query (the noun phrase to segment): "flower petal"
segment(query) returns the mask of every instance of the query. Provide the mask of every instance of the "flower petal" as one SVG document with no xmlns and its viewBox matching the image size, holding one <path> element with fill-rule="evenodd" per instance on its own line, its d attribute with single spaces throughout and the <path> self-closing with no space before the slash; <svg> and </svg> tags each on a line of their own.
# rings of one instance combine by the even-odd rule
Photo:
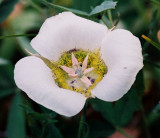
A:
<svg viewBox="0 0 160 138">
<path fill-rule="evenodd" d="M 51 70 L 48 68 L 42 60 L 36 57 L 30 56 L 31 57 L 26 57 L 22 59 L 16 64 L 14 72 L 14 78 L 16 83 L 18 87 L 24 91 L 28 96 L 36 102 L 50 109 L 55 111 L 60 114 L 67 116 L 72 116 L 78 113 L 83 107 L 85 103 L 86 98 L 81 94 L 68 90 L 60 88 L 56 85 L 52 76 Z"/>
<path fill-rule="evenodd" d="M 63 51 L 68 51 L 75 48 L 78 49 L 88 50 L 89 49 L 91 50 L 99 48 L 101 44 L 103 38 L 107 33 L 107 28 L 103 25 L 97 23 L 77 16 L 70 12 L 64 12 L 55 16 L 48 18 L 43 24 L 38 35 L 31 41 L 31 44 L 34 49 L 43 56 L 51 60 L 57 60 L 61 53 L 65 52 Z"/>
<path fill-rule="evenodd" d="M 106 37 L 102 43 L 101 54 L 102 54 L 102 58 L 105 62 L 109 71 L 107 73 L 100 83 L 93 89 L 92 94 L 101 99 L 107 101 L 114 101 L 120 99 L 131 87 L 135 80 L 136 76 L 139 71 L 143 66 L 143 60 L 140 42 L 138 38 L 132 35 L 129 31 L 121 29 L 117 29 L 109 33 L 108 37 L 107 35 Z"/>
</svg>

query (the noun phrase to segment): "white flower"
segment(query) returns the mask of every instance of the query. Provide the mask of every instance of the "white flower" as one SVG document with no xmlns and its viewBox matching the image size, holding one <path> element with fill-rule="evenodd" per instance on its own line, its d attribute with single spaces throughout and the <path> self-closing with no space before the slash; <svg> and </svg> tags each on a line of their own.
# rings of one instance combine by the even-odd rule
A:
<svg viewBox="0 0 160 138">
<path fill-rule="evenodd" d="M 48 66 L 43 60 L 35 56 L 25 57 L 16 63 L 14 73 L 14 78 L 17 85 L 22 90 L 32 99 L 36 102 L 60 114 L 67 116 L 72 116 L 78 113 L 83 107 L 87 98 L 90 97 L 96 97 L 105 101 L 115 101 L 119 99 L 128 91 L 135 80 L 137 74 L 143 65 L 143 61 L 140 42 L 138 38 L 132 35 L 129 31 L 121 29 L 110 31 L 103 25 L 94 22 L 77 16 L 69 12 L 64 12 L 46 20 L 42 26 L 38 34 L 31 42 L 32 47 L 41 55 L 58 67 L 53 69 Z M 79 61 L 76 57 L 77 52 L 83 56 L 83 60 Z M 94 51 L 100 50 L 100 57 L 94 57 Z M 70 67 L 61 63 L 63 62 L 68 64 L 72 60 Z M 96 83 L 93 83 L 89 75 L 93 78 Z M 98 59 L 94 65 L 92 62 Z M 68 53 L 70 57 L 66 59 Z M 88 72 L 83 72 L 89 68 Z M 75 86 L 78 90 L 74 90 Z M 80 62 L 83 64 L 80 67 Z M 107 68 L 107 74 L 105 71 Z M 85 95 L 86 92 L 89 95 Z M 73 89 L 70 88 L 72 85 Z M 80 49 L 82 53 L 79 52 Z M 55 72 L 60 70 L 60 72 Z"/>
</svg>

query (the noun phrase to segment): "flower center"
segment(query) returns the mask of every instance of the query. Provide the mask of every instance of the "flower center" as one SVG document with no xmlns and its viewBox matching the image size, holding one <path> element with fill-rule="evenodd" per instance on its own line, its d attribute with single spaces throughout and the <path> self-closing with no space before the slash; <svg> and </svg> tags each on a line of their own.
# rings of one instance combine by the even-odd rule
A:
<svg viewBox="0 0 160 138">
<path fill-rule="evenodd" d="M 83 75 L 83 73 L 81 69 L 79 67 L 75 72 L 78 76 L 80 79 Z"/>
<path fill-rule="evenodd" d="M 92 89 L 101 81 L 103 77 L 107 72 L 107 68 L 105 64 L 101 58 L 100 51 L 98 50 L 94 52 L 74 49 L 63 53 L 62 55 L 56 63 L 57 67 L 52 68 L 53 76 L 55 79 L 56 84 L 60 87 L 66 89 L 70 89 L 70 90 L 84 94 L 86 97 L 90 97 L 91 95 L 91 89 Z"/>
</svg>

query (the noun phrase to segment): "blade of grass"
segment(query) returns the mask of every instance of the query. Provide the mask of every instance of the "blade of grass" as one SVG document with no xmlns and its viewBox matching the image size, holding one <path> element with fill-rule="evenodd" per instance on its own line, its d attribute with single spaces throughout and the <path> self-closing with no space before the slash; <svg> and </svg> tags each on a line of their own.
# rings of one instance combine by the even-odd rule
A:
<svg viewBox="0 0 160 138">
<path fill-rule="evenodd" d="M 151 0 L 151 2 L 155 4 L 156 6 L 160 6 L 160 2 L 155 0 Z"/>
<path fill-rule="evenodd" d="M 144 63 L 145 62 L 151 65 L 152 65 L 152 66 L 160 69 L 160 64 L 158 64 L 146 59 L 144 59 Z"/>
<path fill-rule="evenodd" d="M 12 35 L 0 36 L 0 39 L 3 39 L 13 37 L 17 37 L 30 36 L 36 36 L 36 34 L 19 34 L 15 35 Z"/>
<path fill-rule="evenodd" d="M 143 40 L 144 39 L 155 47 L 159 50 L 160 50 L 160 44 L 157 43 L 152 40 L 151 39 L 144 35 L 142 35 Z"/>
</svg>

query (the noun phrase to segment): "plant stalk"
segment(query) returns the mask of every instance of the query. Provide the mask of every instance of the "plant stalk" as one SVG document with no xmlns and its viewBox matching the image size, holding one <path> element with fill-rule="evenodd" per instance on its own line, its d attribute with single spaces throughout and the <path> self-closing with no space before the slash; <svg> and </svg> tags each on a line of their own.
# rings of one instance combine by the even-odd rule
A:
<svg viewBox="0 0 160 138">
<path fill-rule="evenodd" d="M 108 16 L 111 26 L 112 29 L 113 25 L 114 27 L 112 17 L 111 10 L 107 10 Z"/>
<path fill-rule="evenodd" d="M 78 138 L 83 138 L 85 133 L 85 128 L 86 114 L 88 102 L 87 101 L 84 107 L 83 112 L 83 113 L 80 120 L 79 124 L 78 133 Z"/>
</svg>

